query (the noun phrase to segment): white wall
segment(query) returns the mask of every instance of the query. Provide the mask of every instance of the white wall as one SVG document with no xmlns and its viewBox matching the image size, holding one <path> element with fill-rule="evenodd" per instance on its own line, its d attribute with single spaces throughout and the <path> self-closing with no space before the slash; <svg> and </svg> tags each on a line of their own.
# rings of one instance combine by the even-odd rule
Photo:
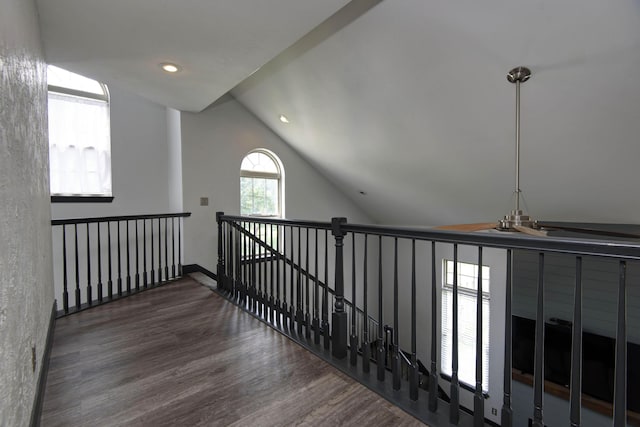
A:
<svg viewBox="0 0 640 427">
<path fill-rule="evenodd" d="M 110 96 L 111 130 L 112 182 L 114 199 L 112 203 L 52 203 L 52 215 L 53 219 L 119 215 L 149 214 L 181 211 L 181 201 L 180 150 L 178 112 L 146 100 L 130 93 L 114 85 L 109 85 Z"/>
<path fill-rule="evenodd" d="M 41 46 L 36 7 L 33 1 L 17 0 L 0 0 L 0 109 L 0 268 L 0 424 L 8 426 L 25 426 L 29 424 L 53 304 L 51 250 L 46 93 L 46 70 Z M 32 370 L 32 346 L 36 351 L 36 367 Z"/>
<path fill-rule="evenodd" d="M 266 148 L 275 153 L 283 163 L 285 171 L 285 200 L 287 217 L 293 219 L 313 219 L 327 221 L 336 216 L 346 216 L 350 222 L 369 223 L 369 217 L 278 137 L 234 99 L 226 97 L 200 113 L 182 113 L 182 155 L 184 210 L 192 213 L 192 217 L 185 220 L 185 264 L 198 264 L 214 272 L 217 261 L 217 227 L 215 217 L 216 211 L 223 211 L 228 214 L 240 214 L 240 195 L 239 172 L 242 159 L 250 151 L 257 148 Z M 200 197 L 209 197 L 209 206 L 200 206 Z"/>
</svg>

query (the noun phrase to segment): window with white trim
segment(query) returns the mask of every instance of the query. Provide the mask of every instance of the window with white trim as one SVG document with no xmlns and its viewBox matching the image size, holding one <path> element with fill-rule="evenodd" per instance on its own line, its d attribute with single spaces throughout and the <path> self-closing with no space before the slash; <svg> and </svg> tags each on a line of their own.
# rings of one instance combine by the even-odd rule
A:
<svg viewBox="0 0 640 427">
<path fill-rule="evenodd" d="M 246 216 L 268 217 L 277 218 L 282 217 L 283 209 L 283 169 L 280 161 L 275 154 L 268 150 L 258 149 L 247 154 L 242 161 L 240 171 L 240 183 L 241 215 Z M 277 246 L 278 227 L 260 224 L 254 229 L 248 231 L 255 232 L 258 237 L 274 247 Z M 264 247 L 256 245 L 256 254 L 264 254 Z"/>
<path fill-rule="evenodd" d="M 96 81 L 49 64 L 47 68 L 48 97 L 49 146 L 50 150 L 50 184 L 52 196 L 90 197 L 112 197 L 111 168 L 109 95 L 106 85 Z"/>
<path fill-rule="evenodd" d="M 469 263 L 457 262 L 458 287 L 458 377 L 460 382 L 475 388 L 476 364 L 476 328 L 478 277 L 478 265 Z M 442 305 L 441 370 L 445 375 L 452 376 L 452 356 L 453 346 L 452 333 L 454 265 L 453 261 L 444 259 L 443 264 Z M 482 265 L 482 309 L 483 313 L 482 338 L 482 387 L 484 392 L 488 392 L 489 366 L 489 350 L 490 278 L 490 268 Z"/>
</svg>

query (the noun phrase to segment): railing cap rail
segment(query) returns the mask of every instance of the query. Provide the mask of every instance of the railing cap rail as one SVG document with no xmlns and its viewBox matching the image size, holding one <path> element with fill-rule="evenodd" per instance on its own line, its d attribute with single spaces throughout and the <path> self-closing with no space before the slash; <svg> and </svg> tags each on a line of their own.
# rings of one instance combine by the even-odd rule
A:
<svg viewBox="0 0 640 427">
<path fill-rule="evenodd" d="M 124 221 L 148 219 L 164 218 L 185 217 L 191 216 L 191 212 L 184 212 L 180 213 L 149 214 L 141 215 L 132 215 L 118 216 L 100 217 L 82 218 L 60 219 L 56 219 L 51 221 L 52 226 L 63 225 L 92 223 L 107 222 Z"/>
<path fill-rule="evenodd" d="M 590 256 L 631 259 L 640 259 L 640 241 L 615 241 L 559 237 L 537 237 L 513 233 L 502 232 L 498 233 L 462 232 L 429 228 L 377 225 L 352 224 L 348 223 L 340 223 L 342 231 L 347 232 L 432 241 L 443 243 L 481 246 L 502 249 L 529 250 Z M 230 221 L 245 221 L 276 224 L 288 226 L 316 228 L 332 230 L 332 222 L 309 221 L 227 215 L 221 215 L 219 219 Z"/>
</svg>

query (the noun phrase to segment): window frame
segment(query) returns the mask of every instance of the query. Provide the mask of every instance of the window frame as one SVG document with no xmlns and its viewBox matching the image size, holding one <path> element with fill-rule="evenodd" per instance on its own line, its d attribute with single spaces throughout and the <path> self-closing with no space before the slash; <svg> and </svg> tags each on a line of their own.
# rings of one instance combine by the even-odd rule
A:
<svg viewBox="0 0 640 427">
<path fill-rule="evenodd" d="M 486 346 L 486 354 L 483 354 L 483 385 L 482 392 L 484 399 L 489 397 L 490 374 L 489 369 L 491 357 L 490 328 L 490 315 L 491 303 L 490 266 L 485 264 L 481 266 L 472 262 L 457 261 L 458 284 L 458 296 L 472 297 L 477 308 L 477 284 L 475 289 L 468 288 L 460 285 L 460 276 L 463 276 L 461 266 L 463 264 L 471 265 L 477 269 L 474 278 L 476 285 L 478 276 L 477 272 L 479 268 L 483 268 L 483 283 L 488 281 L 488 287 L 483 286 L 482 292 L 483 312 L 483 325 L 486 321 L 487 340 L 483 339 L 483 347 Z M 441 294 L 440 296 L 441 310 L 440 320 L 441 324 L 440 333 L 440 341 L 441 345 L 440 354 L 440 377 L 451 382 L 451 374 L 446 372 L 451 372 L 451 366 L 446 366 L 443 354 L 443 344 L 446 326 L 444 317 L 445 311 L 445 292 L 452 300 L 453 290 L 453 283 L 449 284 L 447 280 L 448 273 L 447 266 L 450 262 L 453 268 L 453 259 L 442 258 L 442 267 Z M 475 392 L 475 374 L 472 383 L 463 380 L 459 375 L 458 379 L 460 387 L 471 392 Z M 475 326 L 476 317 L 474 313 L 473 321 L 474 325 L 474 338 L 476 329 Z M 460 311 L 458 308 L 458 323 L 460 324 Z M 458 335 L 458 346 L 460 349 L 460 335 Z M 488 271 L 489 274 L 484 275 L 484 271 Z M 477 341 L 474 340 L 474 349 Z M 452 355 L 447 358 L 451 361 Z M 453 307 L 451 307 L 451 315 L 453 312 Z M 474 360 L 474 373 L 475 371 L 475 358 Z M 452 330 L 446 330 L 450 334 Z M 460 326 L 457 331 L 460 332 Z"/>
<path fill-rule="evenodd" d="M 271 214 L 243 214 L 249 217 L 260 218 L 284 218 L 284 167 L 279 157 L 274 153 L 269 150 L 263 148 L 259 148 L 250 151 L 243 156 L 240 167 L 240 182 L 242 182 L 242 178 L 271 179 L 276 180 L 277 186 L 278 202 L 276 208 L 277 212 L 275 215 Z M 242 165 L 247 157 L 255 153 L 263 154 L 272 161 L 276 168 L 277 172 L 270 172 L 254 171 L 243 169 Z M 274 248 L 273 239 L 275 238 L 276 242 L 275 247 L 279 249 L 280 241 L 280 226 L 275 226 L 275 236 L 272 231 L 269 236 L 272 240 L 268 243 Z M 269 257 L 259 245 L 259 249 L 255 250 L 255 259 L 268 259 Z M 244 243 L 241 247 L 242 254 L 242 258 L 246 260 L 251 258 L 251 254 L 244 253 L 245 249 Z M 263 225 L 266 231 L 267 224 L 258 224 L 259 234 L 261 234 Z M 240 188 L 240 211 L 242 216 L 242 188 Z"/>
<path fill-rule="evenodd" d="M 281 161 L 274 153 L 269 150 L 260 148 L 248 152 L 242 159 L 240 169 L 240 181 L 244 178 L 269 179 L 273 179 L 277 181 L 278 202 L 276 208 L 277 214 L 246 214 L 246 216 L 261 218 L 284 218 L 284 203 L 283 194 L 284 176 L 283 167 Z M 242 164 L 247 157 L 254 153 L 258 153 L 267 156 L 274 164 L 278 173 L 255 171 L 250 171 L 242 168 Z M 241 189 L 240 198 L 241 210 L 242 212 L 242 191 Z"/>
<path fill-rule="evenodd" d="M 95 82 L 99 84 L 103 92 L 102 94 L 94 93 L 51 84 L 47 84 L 47 95 L 51 92 L 62 95 L 94 100 L 101 101 L 105 103 L 109 112 L 109 128 L 111 123 L 110 110 L 110 95 L 107 85 L 94 79 Z M 51 203 L 110 203 L 114 201 L 113 188 L 113 184 L 111 190 L 111 195 L 89 194 L 84 195 L 80 194 L 72 194 L 68 195 L 55 193 L 51 193 L 51 189 L 49 190 Z M 111 153 L 111 136 L 109 136 L 109 153 Z M 69 71 L 64 69 L 64 71 Z"/>
</svg>

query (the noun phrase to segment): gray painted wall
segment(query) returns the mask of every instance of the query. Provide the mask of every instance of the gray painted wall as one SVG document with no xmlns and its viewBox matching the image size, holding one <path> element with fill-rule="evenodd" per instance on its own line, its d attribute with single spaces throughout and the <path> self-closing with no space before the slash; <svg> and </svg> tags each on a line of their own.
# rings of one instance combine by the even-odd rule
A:
<svg viewBox="0 0 640 427">
<path fill-rule="evenodd" d="M 184 209 L 192 213 L 192 217 L 185 220 L 185 264 L 196 263 L 214 272 L 217 256 L 217 228 L 215 218 L 216 210 L 231 214 L 240 214 L 240 185 L 239 174 L 241 161 L 246 154 L 255 148 L 265 148 L 274 152 L 283 163 L 285 172 L 285 203 L 286 217 L 291 218 L 329 221 L 332 216 L 345 216 L 352 222 L 366 223 L 371 222 L 367 214 L 360 209 L 336 187 L 328 181 L 275 134 L 233 98 L 226 98 L 200 113 L 182 113 L 182 150 Z M 199 206 L 201 196 L 209 198 L 209 206 Z"/>
<path fill-rule="evenodd" d="M 3 246 L 0 252 L 0 424 L 8 426 L 28 426 L 31 414 L 53 301 L 52 281 L 48 156 L 45 68 L 39 33 L 37 12 L 33 1 L 15 0 L 0 0 L 0 116 L 0 234 Z M 36 348 L 37 367 L 32 371 L 32 347 Z"/>
</svg>

